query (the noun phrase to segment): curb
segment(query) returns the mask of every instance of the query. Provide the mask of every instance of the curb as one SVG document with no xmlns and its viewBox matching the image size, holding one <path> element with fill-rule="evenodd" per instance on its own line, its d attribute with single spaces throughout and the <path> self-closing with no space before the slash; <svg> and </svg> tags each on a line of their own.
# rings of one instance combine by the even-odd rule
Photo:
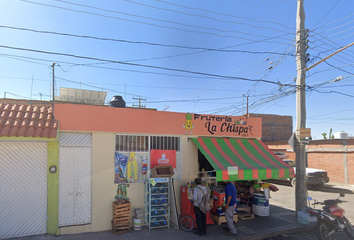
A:
<svg viewBox="0 0 354 240">
<path fill-rule="evenodd" d="M 260 239 L 274 237 L 279 235 L 292 234 L 307 232 L 312 231 L 314 228 L 312 226 L 304 225 L 298 225 L 297 223 L 297 225 L 289 227 L 290 226 L 284 227 L 274 228 L 269 231 L 252 235 L 241 237 L 236 238 L 236 240 L 258 240 Z"/>
</svg>

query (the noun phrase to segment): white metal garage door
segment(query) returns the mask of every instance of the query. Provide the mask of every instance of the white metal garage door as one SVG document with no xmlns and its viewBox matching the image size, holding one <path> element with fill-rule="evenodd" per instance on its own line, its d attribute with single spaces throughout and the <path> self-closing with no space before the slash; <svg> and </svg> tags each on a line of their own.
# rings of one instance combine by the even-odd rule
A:
<svg viewBox="0 0 354 240">
<path fill-rule="evenodd" d="M 0 142 L 0 238 L 7 238 L 33 235 L 46 234 L 47 206 L 47 143 L 27 143 L 5 142 Z"/>
<path fill-rule="evenodd" d="M 59 226 L 64 226 L 88 224 L 91 223 L 91 134 L 73 133 L 60 133 L 60 140 L 59 171 Z"/>
</svg>

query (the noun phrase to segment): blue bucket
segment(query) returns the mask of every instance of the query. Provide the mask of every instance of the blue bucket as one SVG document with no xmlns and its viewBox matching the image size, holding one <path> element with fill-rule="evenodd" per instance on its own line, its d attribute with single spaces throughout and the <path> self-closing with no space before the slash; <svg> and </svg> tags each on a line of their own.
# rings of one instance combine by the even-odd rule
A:
<svg viewBox="0 0 354 240">
<path fill-rule="evenodd" d="M 269 200 L 266 200 L 266 199 L 263 193 L 254 193 L 252 200 L 252 204 L 260 206 L 269 206 Z"/>
</svg>

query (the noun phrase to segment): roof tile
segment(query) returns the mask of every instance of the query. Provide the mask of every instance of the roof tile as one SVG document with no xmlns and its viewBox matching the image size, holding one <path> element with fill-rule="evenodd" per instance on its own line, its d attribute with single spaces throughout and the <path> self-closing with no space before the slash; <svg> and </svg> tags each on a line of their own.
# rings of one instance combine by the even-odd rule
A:
<svg viewBox="0 0 354 240">
<path fill-rule="evenodd" d="M 27 137 L 55 138 L 57 137 L 58 127 L 58 120 L 53 119 L 53 114 L 52 107 L 30 105 L 8 104 L 0 103 L 0 137 L 4 136 L 11 137 L 15 136 L 18 137 L 22 136 Z"/>
</svg>

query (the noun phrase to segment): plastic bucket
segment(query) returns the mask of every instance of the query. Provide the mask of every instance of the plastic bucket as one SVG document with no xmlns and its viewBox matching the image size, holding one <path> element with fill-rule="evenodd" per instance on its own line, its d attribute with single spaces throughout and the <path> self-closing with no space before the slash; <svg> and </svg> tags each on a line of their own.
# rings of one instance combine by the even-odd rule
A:
<svg viewBox="0 0 354 240">
<path fill-rule="evenodd" d="M 269 200 L 266 200 L 265 195 L 262 193 L 254 193 L 252 200 L 252 204 L 254 205 L 261 206 L 269 206 Z"/>
<path fill-rule="evenodd" d="M 252 207 L 252 213 L 254 213 L 256 215 L 260 216 L 265 217 L 269 216 L 270 212 L 270 210 L 269 206 L 262 206 L 253 204 Z"/>
<path fill-rule="evenodd" d="M 133 226 L 134 230 L 139 231 L 137 230 L 141 230 L 141 223 L 142 219 L 139 219 L 133 218 Z"/>
</svg>

